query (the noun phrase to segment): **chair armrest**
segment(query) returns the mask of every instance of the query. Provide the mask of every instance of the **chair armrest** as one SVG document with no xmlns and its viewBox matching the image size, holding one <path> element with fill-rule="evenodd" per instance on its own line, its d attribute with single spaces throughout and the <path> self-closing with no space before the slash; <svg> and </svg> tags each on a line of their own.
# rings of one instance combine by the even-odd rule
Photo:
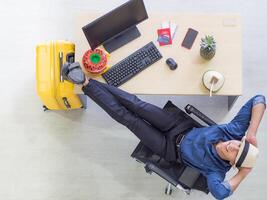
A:
<svg viewBox="0 0 267 200">
<path fill-rule="evenodd" d="M 193 187 L 196 181 L 200 175 L 200 172 L 197 170 L 193 168 L 186 166 L 184 170 L 183 171 L 183 172 L 179 178 L 179 181 L 188 187 L 191 188 Z"/>
<path fill-rule="evenodd" d="M 193 113 L 191 114 L 193 114 L 208 125 L 210 126 L 212 125 L 216 125 L 216 123 L 205 115 L 200 111 L 193 106 L 189 104 L 185 107 L 185 111 L 189 114 Z"/>
<path fill-rule="evenodd" d="M 168 182 L 175 186 L 175 188 L 178 184 L 178 182 L 171 177 L 165 172 L 153 164 L 152 163 L 148 163 L 145 165 L 146 171 L 147 169 L 147 168 L 152 171 L 154 172 L 164 179 Z"/>
</svg>

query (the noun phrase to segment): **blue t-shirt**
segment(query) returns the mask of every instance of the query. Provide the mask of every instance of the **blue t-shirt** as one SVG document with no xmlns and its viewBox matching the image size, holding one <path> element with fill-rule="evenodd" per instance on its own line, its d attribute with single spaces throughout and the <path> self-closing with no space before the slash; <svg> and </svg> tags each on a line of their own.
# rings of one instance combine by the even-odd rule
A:
<svg viewBox="0 0 267 200">
<path fill-rule="evenodd" d="M 208 127 L 198 128 L 194 128 L 186 135 L 181 144 L 181 155 L 184 163 L 199 170 L 207 179 L 209 189 L 213 196 L 217 199 L 223 199 L 227 197 L 232 194 L 231 186 L 228 181 L 224 181 L 226 173 L 231 167 L 229 162 L 221 159 L 217 153 L 214 145 L 220 141 L 237 140 L 241 140 L 245 134 L 248 128 L 250 122 L 251 116 L 252 107 L 257 104 L 261 103 L 265 104 L 265 97 L 261 95 L 257 95 L 252 98 L 243 106 L 235 117 L 230 123 L 221 125 L 215 125 Z"/>
</svg>

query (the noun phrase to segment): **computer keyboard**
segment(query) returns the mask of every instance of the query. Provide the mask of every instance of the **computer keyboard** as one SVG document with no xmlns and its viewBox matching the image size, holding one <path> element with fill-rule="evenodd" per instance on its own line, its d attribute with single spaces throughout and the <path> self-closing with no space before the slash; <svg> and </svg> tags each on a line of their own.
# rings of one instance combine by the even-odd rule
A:
<svg viewBox="0 0 267 200">
<path fill-rule="evenodd" d="M 157 61 L 162 58 L 162 56 L 157 48 L 154 44 L 155 43 L 151 42 L 139 49 L 118 63 L 113 66 L 106 72 L 102 74 L 103 77 L 109 85 L 112 85 L 117 87 L 121 85 L 143 70 Z"/>
</svg>

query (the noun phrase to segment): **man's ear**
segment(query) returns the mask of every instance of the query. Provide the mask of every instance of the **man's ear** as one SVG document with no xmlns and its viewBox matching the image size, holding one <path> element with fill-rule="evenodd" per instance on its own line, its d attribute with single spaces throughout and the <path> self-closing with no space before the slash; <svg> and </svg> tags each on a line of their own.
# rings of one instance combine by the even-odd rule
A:
<svg viewBox="0 0 267 200">
<path fill-rule="evenodd" d="M 232 145 L 230 149 L 232 151 L 239 151 L 239 146 L 235 145 Z"/>
</svg>

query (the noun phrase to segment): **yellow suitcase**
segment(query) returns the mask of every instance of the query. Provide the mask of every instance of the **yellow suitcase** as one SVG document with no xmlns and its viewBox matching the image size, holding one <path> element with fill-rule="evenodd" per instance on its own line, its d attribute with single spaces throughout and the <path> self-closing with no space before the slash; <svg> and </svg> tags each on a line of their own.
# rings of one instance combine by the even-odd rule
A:
<svg viewBox="0 0 267 200">
<path fill-rule="evenodd" d="M 85 95 L 78 95 L 74 94 L 74 85 L 68 81 L 64 80 L 61 74 L 61 70 L 62 66 L 65 61 L 74 62 L 75 56 L 75 46 L 73 43 L 66 41 L 49 41 L 51 42 L 43 43 L 37 45 L 36 50 L 36 70 L 37 90 L 37 94 L 41 99 L 44 105 L 45 110 L 49 109 L 54 110 L 65 110 L 82 108 L 86 108 L 86 99 Z"/>
</svg>

